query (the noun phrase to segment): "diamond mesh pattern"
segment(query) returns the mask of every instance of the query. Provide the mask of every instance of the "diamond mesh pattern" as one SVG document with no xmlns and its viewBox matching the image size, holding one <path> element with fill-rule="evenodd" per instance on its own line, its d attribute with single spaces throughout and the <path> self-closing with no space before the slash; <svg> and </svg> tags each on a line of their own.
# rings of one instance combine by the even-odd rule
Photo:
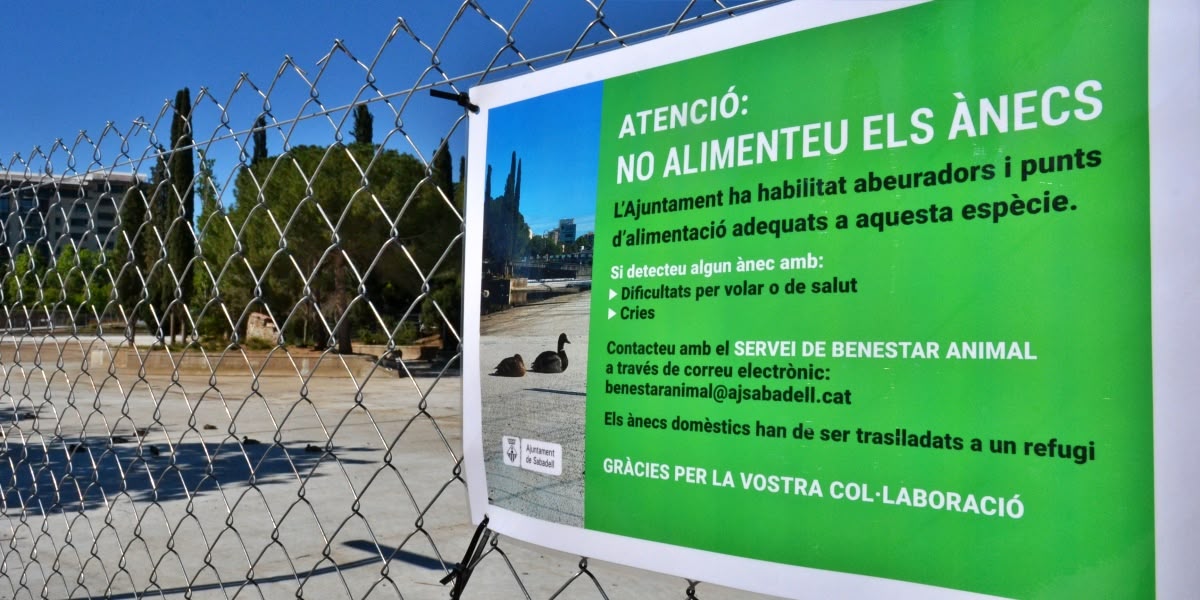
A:
<svg viewBox="0 0 1200 600">
<path fill-rule="evenodd" d="M 466 152 L 464 109 L 427 94 L 433 88 L 454 92 L 737 14 L 773 2 L 681 1 L 651 6 L 666 17 L 647 25 L 641 3 L 592 1 L 521 3 L 466 0 L 439 27 L 421 29 L 400 15 L 381 48 L 352 49 L 338 39 L 316 65 L 300 65 L 288 56 L 268 79 L 242 74 L 227 96 L 196 87 L 125 128 L 114 123 L 10 158 L 0 168 L 0 265 L 0 490 L 5 520 L 0 532 L 0 598 L 131 598 L 144 596 L 202 598 L 445 598 L 451 590 L 439 581 L 454 570 L 472 535 L 461 472 L 460 337 L 463 188 L 454 158 Z M 464 596 L 529 598 L 698 597 L 696 583 L 566 556 L 488 535 Z M 420 140 L 408 123 L 439 123 L 441 140 Z M 537 26 L 551 14 L 564 27 L 551 33 Z"/>
</svg>

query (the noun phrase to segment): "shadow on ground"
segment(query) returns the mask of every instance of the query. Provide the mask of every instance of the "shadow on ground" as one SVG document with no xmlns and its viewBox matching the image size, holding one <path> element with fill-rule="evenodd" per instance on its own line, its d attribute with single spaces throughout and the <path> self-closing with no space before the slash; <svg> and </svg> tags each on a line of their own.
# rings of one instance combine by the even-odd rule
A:
<svg viewBox="0 0 1200 600">
<path fill-rule="evenodd" d="M 258 487 L 323 476 L 313 469 L 323 461 L 339 461 L 344 464 L 364 464 L 368 462 L 345 456 L 366 448 L 341 447 L 329 452 L 323 447 L 301 442 L 290 444 L 243 444 L 230 438 L 222 442 L 187 443 L 169 447 L 166 443 L 139 444 L 136 439 L 91 438 L 84 440 L 57 439 L 44 445 L 37 443 L 13 443 L 11 436 L 0 444 L 0 495 L 7 515 L 23 510 L 38 514 L 84 511 L 103 506 L 105 499 L 117 494 L 127 494 L 135 501 L 166 501 L 210 493 L 227 486 L 252 484 Z"/>
<path fill-rule="evenodd" d="M 171 588 L 150 587 L 142 591 L 104 597 L 113 600 L 131 600 L 150 595 L 163 595 L 186 594 L 211 590 L 238 589 L 286 581 L 304 581 L 322 575 L 373 565 L 381 565 L 380 552 L 391 561 L 405 562 L 424 569 L 438 571 L 446 571 L 449 566 L 434 558 L 396 548 L 377 546 L 368 540 L 351 540 L 343 545 L 364 551 L 374 555 L 349 562 L 336 563 L 328 559 L 323 560 L 311 570 L 273 576 Z M 90 595 L 72 600 L 91 599 Z"/>
</svg>

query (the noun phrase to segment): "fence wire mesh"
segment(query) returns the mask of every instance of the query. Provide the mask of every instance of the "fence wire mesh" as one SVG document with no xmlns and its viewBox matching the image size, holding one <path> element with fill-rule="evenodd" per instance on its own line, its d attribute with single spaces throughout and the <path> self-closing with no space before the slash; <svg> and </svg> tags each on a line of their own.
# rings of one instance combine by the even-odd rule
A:
<svg viewBox="0 0 1200 600">
<path fill-rule="evenodd" d="M 736 15 L 773 2 L 668 2 L 670 15 L 647 25 L 642 4 L 598 1 L 522 3 L 469 0 L 450 7 L 447 22 L 423 29 L 399 15 L 380 48 L 354 49 L 337 39 L 316 66 L 288 58 L 265 80 L 242 74 L 226 95 L 204 87 L 183 90 L 147 118 L 118 122 L 9 158 L 0 171 L 0 310 L 0 483 L 5 522 L 0 534 L 0 598 L 441 598 L 476 529 L 467 521 L 465 483 L 461 475 L 460 344 L 463 183 L 466 117 L 463 107 L 429 96 L 434 89 L 449 93 Z M 566 556 L 487 534 L 463 597 L 504 598 L 698 597 L 698 583 Z M 421 139 L 407 123 L 437 124 L 438 140 Z M 710 596 L 743 595 L 709 586 Z"/>
</svg>

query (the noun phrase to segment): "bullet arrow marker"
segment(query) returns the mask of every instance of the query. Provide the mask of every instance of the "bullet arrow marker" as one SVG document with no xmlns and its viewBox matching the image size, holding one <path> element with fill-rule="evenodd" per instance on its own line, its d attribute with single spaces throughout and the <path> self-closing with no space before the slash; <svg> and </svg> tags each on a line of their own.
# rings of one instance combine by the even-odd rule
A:
<svg viewBox="0 0 1200 600">
<path fill-rule="evenodd" d="M 611 300 L 617 296 L 617 294 L 614 290 L 610 289 L 609 292 L 608 299 Z"/>
<path fill-rule="evenodd" d="M 608 308 L 608 319 L 612 319 L 617 314 L 615 311 L 610 308 L 609 310 Z"/>
</svg>

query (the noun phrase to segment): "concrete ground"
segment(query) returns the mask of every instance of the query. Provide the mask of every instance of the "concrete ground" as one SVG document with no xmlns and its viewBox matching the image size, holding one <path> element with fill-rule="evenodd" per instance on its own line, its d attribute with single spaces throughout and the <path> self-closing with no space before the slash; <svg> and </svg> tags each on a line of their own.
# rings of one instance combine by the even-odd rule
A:
<svg viewBox="0 0 1200 600">
<path fill-rule="evenodd" d="M 61 361 L 40 358 L 6 356 L 0 363 L 0 481 L 4 523 L 0 530 L 0 598 L 164 597 L 169 598 L 447 598 L 450 590 L 439 581 L 463 554 L 475 528 L 468 520 L 464 482 L 457 476 L 461 445 L 461 379 L 398 377 L 396 372 L 357 364 L 342 376 L 329 376 L 331 369 L 313 369 L 323 376 L 220 374 L 213 376 L 83 368 L 83 359 L 64 353 Z M 470 581 L 465 598 L 550 598 L 566 585 L 559 598 L 684 598 L 686 580 L 592 560 L 587 567 L 596 580 L 578 575 L 580 558 L 502 538 L 485 556 Z M 565 415 L 562 429 L 536 433 L 580 452 L 581 435 L 586 334 L 569 332 L 572 363 L 566 377 L 542 375 L 505 382 L 540 389 L 525 409 Z M 524 328 L 511 331 L 524 353 L 551 347 L 557 335 Z M 575 511 L 581 483 L 571 474 L 547 497 L 562 496 L 561 513 Z M 538 309 L 570 320 L 587 314 L 583 295 Z M 696 593 L 701 598 L 756 598 L 761 596 L 701 584 Z M 516 312 L 494 322 L 495 333 L 516 326 Z M 242 444 L 245 435 L 261 443 Z"/>
</svg>

